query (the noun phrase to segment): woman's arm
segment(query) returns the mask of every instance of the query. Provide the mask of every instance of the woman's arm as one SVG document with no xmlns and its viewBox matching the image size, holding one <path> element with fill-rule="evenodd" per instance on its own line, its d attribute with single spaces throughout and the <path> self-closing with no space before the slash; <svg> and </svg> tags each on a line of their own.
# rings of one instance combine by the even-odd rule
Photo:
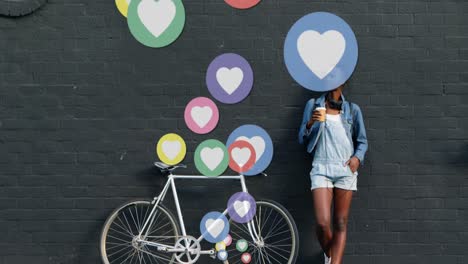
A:
<svg viewBox="0 0 468 264">
<path fill-rule="evenodd" d="M 353 105 L 354 111 L 353 116 L 354 122 L 353 120 L 354 125 L 353 128 L 353 140 L 355 141 L 355 145 L 354 156 L 355 156 L 359 159 L 361 164 L 363 164 L 364 159 L 366 152 L 368 148 L 368 142 L 362 112 L 359 106 L 355 104 Z"/>
<path fill-rule="evenodd" d="M 312 112 L 315 100 L 311 98 L 307 103 L 305 107 L 302 120 L 299 131 L 298 138 L 300 144 L 304 144 L 308 139 L 309 138 L 312 124 L 310 124 Z"/>
</svg>

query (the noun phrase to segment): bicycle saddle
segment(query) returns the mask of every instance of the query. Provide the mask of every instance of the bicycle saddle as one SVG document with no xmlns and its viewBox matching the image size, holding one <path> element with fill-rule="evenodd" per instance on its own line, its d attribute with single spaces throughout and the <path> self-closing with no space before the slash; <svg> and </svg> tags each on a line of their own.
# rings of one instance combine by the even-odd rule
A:
<svg viewBox="0 0 468 264">
<path fill-rule="evenodd" d="M 182 164 L 173 165 L 169 165 L 162 162 L 154 162 L 154 165 L 159 168 L 162 172 L 171 172 L 176 169 L 179 168 L 186 168 L 186 165 Z"/>
</svg>

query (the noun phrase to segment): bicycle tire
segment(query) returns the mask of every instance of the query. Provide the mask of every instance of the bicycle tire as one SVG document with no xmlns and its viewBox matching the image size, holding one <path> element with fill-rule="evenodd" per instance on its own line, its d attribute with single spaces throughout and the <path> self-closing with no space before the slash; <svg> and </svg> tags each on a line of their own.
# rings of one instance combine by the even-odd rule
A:
<svg viewBox="0 0 468 264">
<path fill-rule="evenodd" d="M 259 208 L 263 206 L 272 208 L 278 212 L 285 220 L 290 232 L 291 236 L 291 251 L 288 260 L 283 262 L 277 260 L 275 261 L 270 261 L 270 263 L 292 264 L 296 263 L 298 255 L 299 247 L 299 234 L 294 219 L 285 207 L 278 203 L 274 201 L 270 200 L 261 200 L 256 202 L 257 204 L 257 216 L 259 213 Z M 236 250 L 234 245 L 230 251 L 234 251 L 236 254 L 230 253 L 228 257 L 229 263 L 241 263 L 240 258 L 235 257 L 241 255 Z M 246 224 L 242 224 L 233 223 L 231 218 L 231 234 L 233 237 L 233 244 L 235 244 L 235 237 L 234 230 L 236 226 L 244 226 L 246 229 Z M 258 263 L 264 263 L 262 262 L 254 260 L 254 256 L 252 256 L 251 264 Z M 253 242 L 249 242 L 250 246 L 255 246 Z M 261 234 L 262 237 L 265 234 Z M 250 241 L 252 239 L 249 237 Z M 255 223 L 255 217 L 254 220 Z"/>
<path fill-rule="evenodd" d="M 125 203 L 118 207 L 110 214 L 105 223 L 101 231 L 100 240 L 100 251 L 102 262 L 105 264 L 115 264 L 110 262 L 109 261 L 107 255 L 106 247 L 107 235 L 110 228 L 113 222 L 122 210 L 130 206 L 137 204 L 145 204 L 152 208 L 152 200 L 132 200 Z M 179 236 L 180 238 L 180 233 L 179 226 L 177 220 L 171 212 L 171 211 L 161 204 L 159 204 L 158 207 L 165 215 L 171 222 L 172 226 L 174 229 L 174 235 L 176 241 Z M 177 263 L 173 260 L 173 256 L 172 259 L 169 263 Z"/>
</svg>

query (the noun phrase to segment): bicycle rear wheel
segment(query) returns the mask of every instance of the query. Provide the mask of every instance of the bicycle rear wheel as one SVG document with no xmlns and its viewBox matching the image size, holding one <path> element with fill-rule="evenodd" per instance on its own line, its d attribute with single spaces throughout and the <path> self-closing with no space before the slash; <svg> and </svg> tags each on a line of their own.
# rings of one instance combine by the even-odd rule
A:
<svg viewBox="0 0 468 264">
<path fill-rule="evenodd" d="M 247 224 L 239 224 L 231 221 L 231 229 L 230 233 L 233 239 L 231 246 L 227 247 L 229 264 L 242 264 L 242 254 L 249 253 L 251 257 L 251 263 L 260 264 L 294 264 L 297 258 L 299 245 L 299 237 L 296 225 L 290 213 L 281 205 L 273 201 L 257 201 L 257 208 L 256 215 L 252 221 L 254 227 L 260 238 L 260 242 L 252 241 Z M 248 243 L 248 247 L 245 252 L 241 252 L 236 249 L 236 242 L 241 239 L 245 239 Z"/>
<path fill-rule="evenodd" d="M 158 251 L 156 248 L 137 242 L 137 237 L 150 213 L 154 206 L 150 201 L 132 201 L 121 206 L 111 214 L 104 225 L 101 235 L 100 246 L 101 256 L 104 264 L 137 263 L 152 263 L 159 264 L 176 263 L 175 258 L 172 254 Z M 160 204 L 153 215 L 154 219 L 151 225 L 147 227 L 148 233 L 145 240 L 160 243 L 166 245 L 173 246 L 179 237 L 179 231 L 177 223 L 171 212 Z"/>
</svg>

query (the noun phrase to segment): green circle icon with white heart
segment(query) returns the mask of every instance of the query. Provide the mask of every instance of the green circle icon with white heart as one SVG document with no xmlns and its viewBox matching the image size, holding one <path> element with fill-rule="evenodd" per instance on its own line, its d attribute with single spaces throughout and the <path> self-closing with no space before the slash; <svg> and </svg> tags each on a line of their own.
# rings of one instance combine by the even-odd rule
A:
<svg viewBox="0 0 468 264">
<path fill-rule="evenodd" d="M 181 0 L 132 0 L 128 9 L 127 19 L 129 28 L 133 36 L 141 43 L 146 46 L 156 48 L 167 46 L 176 40 L 183 30 L 185 22 L 185 10 Z"/>
<path fill-rule="evenodd" d="M 247 251 L 248 247 L 248 243 L 245 239 L 242 239 L 238 240 L 236 244 L 236 248 L 239 252 L 243 252 Z"/>
<path fill-rule="evenodd" d="M 201 174 L 210 177 L 216 177 L 220 175 L 227 169 L 229 162 L 229 156 L 226 146 L 221 142 L 217 140 L 213 139 L 208 139 L 199 144 L 195 151 L 194 158 L 194 162 L 196 167 Z"/>
</svg>

